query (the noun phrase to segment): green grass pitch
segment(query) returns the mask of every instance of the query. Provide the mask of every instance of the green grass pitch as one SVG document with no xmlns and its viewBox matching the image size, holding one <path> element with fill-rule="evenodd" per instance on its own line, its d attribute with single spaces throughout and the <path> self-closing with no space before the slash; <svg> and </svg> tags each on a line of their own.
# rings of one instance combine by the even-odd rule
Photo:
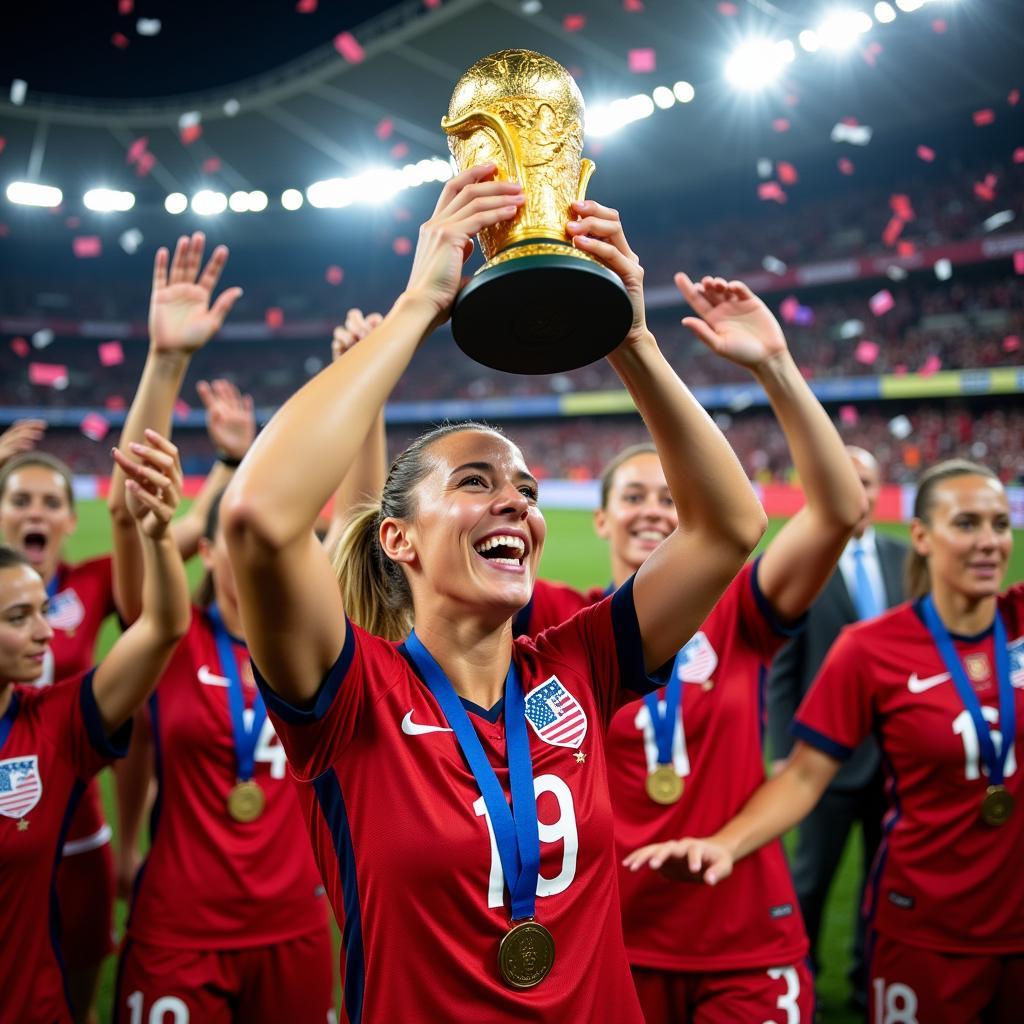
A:
<svg viewBox="0 0 1024 1024">
<path fill-rule="evenodd" d="M 854 909 L 859 837 L 854 836 L 836 878 L 825 915 L 822 957 L 823 968 L 817 984 L 824 1012 L 822 1019 L 829 1024 L 853 1024 L 861 1018 L 846 1009 L 848 990 L 846 979 Z M 605 583 L 609 571 L 605 544 L 593 534 L 590 513 L 578 511 L 553 511 L 548 514 L 549 533 L 542 570 L 545 576 L 582 587 Z M 79 505 L 79 527 L 68 545 L 68 557 L 74 560 L 109 551 L 110 533 L 104 505 L 96 500 Z M 102 1023 L 110 1020 L 113 994 L 115 959 L 111 957 L 105 967 L 101 981 L 98 1007 Z M 1014 581 L 1024 578 L 1024 531 L 1015 531 L 1016 544 L 1008 579 Z M 110 824 L 116 830 L 109 771 L 105 771 L 101 779 Z M 108 626 L 101 638 L 101 650 L 106 650 L 114 636 L 114 627 Z M 118 932 L 123 928 L 126 909 L 122 902 L 117 907 Z M 782 526 L 782 520 L 773 520 L 769 528 L 768 539 Z M 885 526 L 885 531 L 906 536 L 905 527 Z M 194 561 L 190 568 L 190 578 L 197 580 L 200 571 Z"/>
</svg>

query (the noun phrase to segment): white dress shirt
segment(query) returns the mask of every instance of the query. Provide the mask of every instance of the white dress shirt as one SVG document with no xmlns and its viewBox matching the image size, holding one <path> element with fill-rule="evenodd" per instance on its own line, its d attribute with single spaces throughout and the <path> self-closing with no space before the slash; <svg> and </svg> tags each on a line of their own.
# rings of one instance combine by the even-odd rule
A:
<svg viewBox="0 0 1024 1024">
<path fill-rule="evenodd" d="M 869 526 L 861 538 L 850 538 L 839 560 L 839 567 L 849 594 L 856 610 L 857 604 L 855 596 L 857 592 L 855 554 L 858 545 L 863 549 L 863 564 L 871 587 L 879 609 L 886 610 L 889 606 L 879 558 L 874 528 Z"/>
</svg>

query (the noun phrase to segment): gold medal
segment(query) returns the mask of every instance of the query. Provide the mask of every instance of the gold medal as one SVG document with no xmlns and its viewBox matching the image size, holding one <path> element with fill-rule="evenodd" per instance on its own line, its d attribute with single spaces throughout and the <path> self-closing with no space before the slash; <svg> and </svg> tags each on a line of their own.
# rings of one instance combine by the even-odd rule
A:
<svg viewBox="0 0 1024 1024">
<path fill-rule="evenodd" d="M 524 989 L 536 986 L 548 975 L 555 961 L 555 947 L 553 938 L 549 930 L 530 918 L 513 926 L 502 939 L 499 948 L 499 970 L 504 981 L 513 988 Z"/>
<path fill-rule="evenodd" d="M 654 771 L 649 773 L 645 782 L 647 794 L 654 802 L 664 805 L 670 805 L 676 803 L 682 796 L 684 789 L 683 779 L 677 774 L 673 766 L 668 764 L 659 764 Z"/>
<path fill-rule="evenodd" d="M 991 826 L 1002 826 L 1011 816 L 1014 809 L 1014 798 L 1003 785 L 989 785 L 982 803 L 981 815 L 984 822 Z"/>
<path fill-rule="evenodd" d="M 263 812 L 266 800 L 265 795 L 261 787 L 253 780 L 239 780 L 229 793 L 227 803 L 228 812 L 235 821 L 242 823 L 252 822 L 259 818 Z"/>
</svg>

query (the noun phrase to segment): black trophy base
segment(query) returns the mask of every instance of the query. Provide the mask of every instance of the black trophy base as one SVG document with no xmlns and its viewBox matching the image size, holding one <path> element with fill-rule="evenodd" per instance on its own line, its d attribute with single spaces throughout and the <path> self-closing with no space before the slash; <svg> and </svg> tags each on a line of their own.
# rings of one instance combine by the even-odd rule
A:
<svg viewBox="0 0 1024 1024">
<path fill-rule="evenodd" d="M 582 367 L 606 356 L 623 341 L 632 323 L 632 304 L 620 277 L 602 265 L 571 254 L 548 253 L 524 255 L 483 269 L 468 282 L 455 301 L 452 318 L 452 332 L 457 345 L 475 361 L 498 370 L 520 374 L 552 374 Z"/>
</svg>

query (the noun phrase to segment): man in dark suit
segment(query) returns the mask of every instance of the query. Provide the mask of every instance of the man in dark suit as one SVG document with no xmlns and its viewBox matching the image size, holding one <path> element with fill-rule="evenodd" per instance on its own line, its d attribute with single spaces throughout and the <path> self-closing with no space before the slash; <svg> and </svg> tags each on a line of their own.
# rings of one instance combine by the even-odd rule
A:
<svg viewBox="0 0 1024 1024">
<path fill-rule="evenodd" d="M 868 496 L 868 510 L 854 531 L 828 583 L 809 609 L 805 629 L 776 656 L 768 684 L 768 718 L 769 736 L 776 770 L 789 754 L 793 741 L 788 731 L 794 713 L 843 626 L 875 616 L 903 600 L 903 566 L 907 548 L 902 542 L 876 533 L 871 524 L 880 485 L 878 462 L 864 449 L 848 447 L 848 451 Z M 864 884 L 881 838 L 881 822 L 885 807 L 880 754 L 873 738 L 862 744 L 844 764 L 816 808 L 802 823 L 792 864 L 794 881 L 815 962 L 824 904 L 854 821 L 860 821 L 863 830 L 864 852 L 860 891 L 863 898 Z M 855 1003 L 866 1008 L 867 973 L 864 958 L 865 925 L 858 905 L 851 975 Z"/>
</svg>

